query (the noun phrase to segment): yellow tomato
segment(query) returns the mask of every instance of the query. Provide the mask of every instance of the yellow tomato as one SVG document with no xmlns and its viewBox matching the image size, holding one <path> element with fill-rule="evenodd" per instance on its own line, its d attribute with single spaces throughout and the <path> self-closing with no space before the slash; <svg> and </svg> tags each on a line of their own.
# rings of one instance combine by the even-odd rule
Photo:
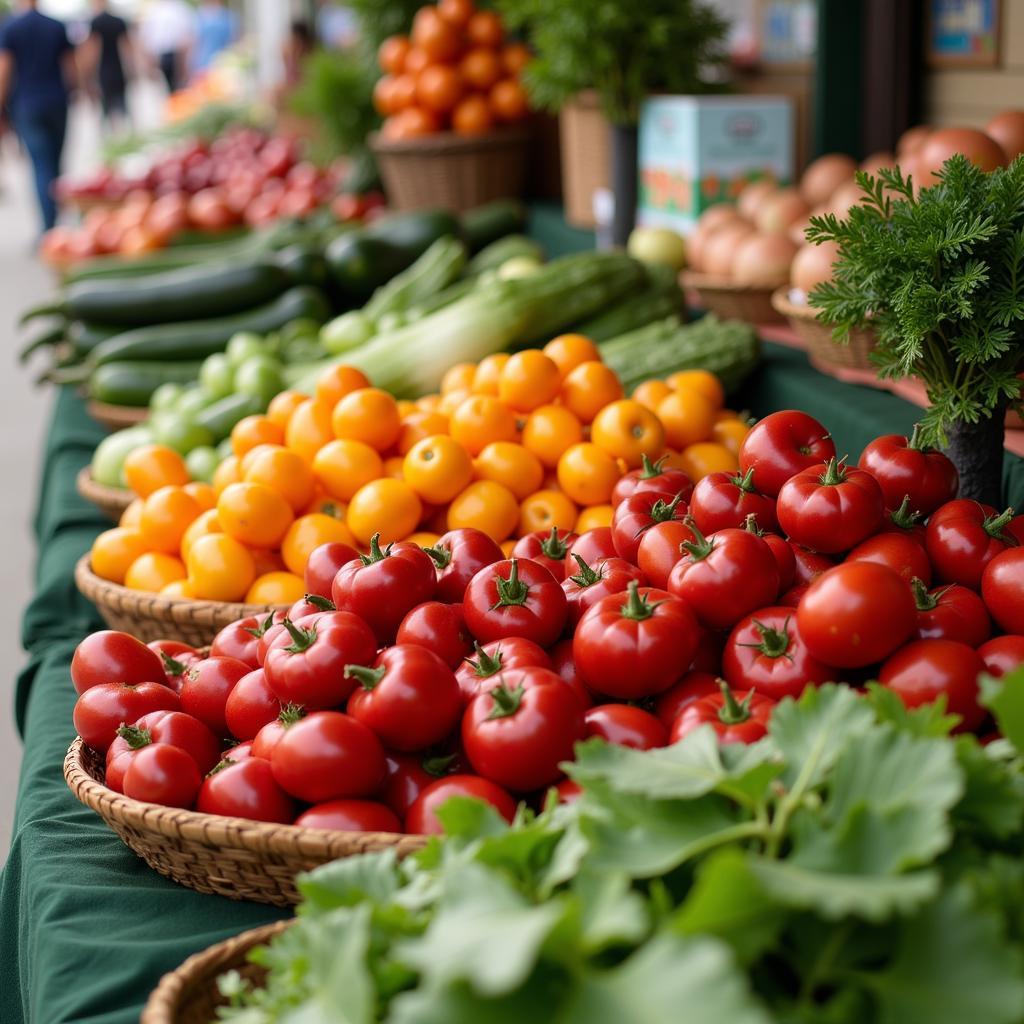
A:
<svg viewBox="0 0 1024 1024">
<path fill-rule="evenodd" d="M 235 538 L 222 533 L 200 536 L 191 544 L 186 561 L 189 585 L 196 597 L 204 600 L 227 601 L 241 601 L 255 577 L 255 566 L 252 554 L 245 545 Z"/>
<path fill-rule="evenodd" d="M 285 433 L 280 425 L 265 415 L 251 415 L 240 420 L 231 431 L 231 439 L 232 451 L 236 457 L 241 458 L 250 450 L 261 444 L 270 444 L 279 445 L 284 443 Z"/>
<path fill-rule="evenodd" d="M 581 510 L 575 525 L 575 532 L 579 534 L 601 527 L 611 527 L 614 510 L 610 504 L 603 504 L 588 507 Z"/>
<path fill-rule="evenodd" d="M 469 484 L 473 476 L 473 461 L 464 448 L 450 437 L 442 434 L 425 438 L 415 444 L 404 457 L 402 476 L 423 501 L 438 505 L 448 503 Z"/>
<path fill-rule="evenodd" d="M 716 410 L 723 408 L 725 397 L 724 389 L 718 377 L 709 371 L 700 369 L 693 369 L 679 371 L 669 376 L 666 382 L 674 390 L 695 390 L 701 393 L 713 406 Z"/>
<path fill-rule="evenodd" d="M 314 474 L 308 463 L 296 452 L 283 446 L 264 446 L 259 450 L 252 453 L 243 460 L 243 478 L 245 482 L 263 484 L 278 492 L 289 504 L 296 513 L 301 512 L 308 504 L 312 497 L 314 489 Z"/>
<path fill-rule="evenodd" d="M 472 390 L 477 368 L 475 364 L 468 362 L 462 362 L 454 365 L 447 370 L 442 378 L 440 388 L 442 395 L 455 390 Z"/>
<path fill-rule="evenodd" d="M 189 583 L 187 579 L 178 579 L 166 584 L 159 592 L 160 596 L 174 599 L 185 600 L 193 600 L 196 596 Z"/>
<path fill-rule="evenodd" d="M 263 574 L 257 577 L 247 591 L 244 599 L 247 604 L 268 605 L 290 605 L 304 596 L 305 587 L 303 578 L 290 572 L 275 571 Z"/>
<path fill-rule="evenodd" d="M 430 394 L 421 397 L 415 400 L 416 407 L 424 411 L 437 411 L 441 398 L 440 394 Z"/>
<path fill-rule="evenodd" d="M 643 382 L 634 389 L 632 396 L 633 400 L 637 401 L 656 412 L 658 404 L 672 392 L 671 388 L 662 381 L 653 379 Z"/>
<path fill-rule="evenodd" d="M 219 496 L 228 485 L 241 481 L 241 461 L 238 457 L 231 455 L 222 461 L 217 467 L 214 473 L 212 484 L 215 495 Z"/>
<path fill-rule="evenodd" d="M 380 533 L 380 541 L 383 545 L 400 540 L 414 531 L 420 523 L 422 512 L 422 503 L 413 489 L 401 479 L 383 478 L 366 484 L 353 496 L 347 511 L 347 525 L 360 544 L 367 545 L 374 533 Z"/>
<path fill-rule="evenodd" d="M 346 512 L 346 505 L 325 491 L 317 485 L 312 499 L 303 511 L 303 514 L 321 513 L 344 522 Z"/>
<path fill-rule="evenodd" d="M 345 523 L 328 515 L 315 513 L 301 516 L 294 521 L 288 529 L 281 543 L 281 555 L 285 565 L 294 574 L 302 576 L 310 553 L 321 544 L 339 542 L 355 546 L 355 539 Z"/>
<path fill-rule="evenodd" d="M 582 442 L 567 449 L 558 461 L 557 478 L 560 488 L 572 501 L 584 506 L 605 504 L 610 501 L 613 488 L 622 475 L 616 459 L 594 443 Z"/>
<path fill-rule="evenodd" d="M 144 499 L 136 498 L 124 509 L 117 524 L 122 527 L 137 529 L 141 518 L 141 513 Z"/>
<path fill-rule="evenodd" d="M 334 438 L 331 415 L 331 407 L 312 399 L 308 399 L 295 409 L 285 432 L 285 445 L 296 452 L 308 462 L 312 463 L 317 452 Z"/>
<path fill-rule="evenodd" d="M 658 461 L 663 468 L 671 468 L 684 469 L 682 455 L 680 452 L 670 448 L 666 448 L 659 457 Z"/>
<path fill-rule="evenodd" d="M 579 419 L 567 408 L 557 405 L 547 405 L 539 408 L 530 414 L 523 428 L 522 445 L 538 459 L 543 466 L 551 468 L 556 466 L 562 454 L 570 447 L 583 440 L 583 430 Z"/>
<path fill-rule="evenodd" d="M 336 438 L 360 440 L 381 453 L 396 443 L 401 427 L 401 422 L 395 399 L 388 393 L 378 388 L 362 388 L 345 395 L 335 406 L 332 415 L 332 425 Z"/>
<path fill-rule="evenodd" d="M 681 450 L 692 444 L 707 440 L 711 437 L 715 416 L 715 408 L 703 394 L 693 389 L 680 389 L 675 391 L 660 402 L 656 413 L 664 426 L 667 442 L 672 446 Z"/>
<path fill-rule="evenodd" d="M 166 446 L 154 444 L 147 444 L 133 450 L 124 460 L 124 474 L 127 485 L 137 495 L 143 498 L 147 497 L 155 491 L 166 486 L 182 486 L 188 483 L 191 478 L 183 458 L 178 452 Z"/>
<path fill-rule="evenodd" d="M 332 366 L 321 372 L 317 379 L 315 389 L 315 398 L 325 406 L 333 409 L 342 398 L 354 391 L 370 387 L 370 382 L 364 373 L 356 368 L 342 364 Z"/>
<path fill-rule="evenodd" d="M 278 552 L 265 549 L 249 549 L 253 560 L 256 578 L 272 572 L 283 572 L 287 570 L 283 560 Z"/>
<path fill-rule="evenodd" d="M 403 422 L 411 415 L 421 411 L 414 401 L 407 399 L 400 399 L 396 401 L 396 406 Z"/>
<path fill-rule="evenodd" d="M 288 423 L 295 410 L 307 400 L 308 396 L 296 391 L 284 391 L 275 396 L 269 404 L 266 415 L 268 419 L 277 424 L 282 430 L 286 430 Z"/>
<path fill-rule="evenodd" d="M 612 403 L 601 410 L 594 420 L 591 429 L 591 440 L 610 455 L 624 460 L 629 468 L 640 468 L 644 454 L 653 461 L 661 454 L 665 445 L 665 433 L 659 418 L 647 408 L 634 400 L 623 399 Z"/>
<path fill-rule="evenodd" d="M 155 491 L 145 499 L 140 516 L 139 530 L 149 550 L 175 555 L 179 552 L 181 541 L 186 529 L 203 511 L 198 502 L 181 487 L 168 486 Z"/>
<path fill-rule="evenodd" d="M 394 455 L 383 460 L 383 475 L 388 478 L 399 480 L 404 480 L 404 460 L 402 456 Z"/>
<path fill-rule="evenodd" d="M 186 560 L 192 545 L 199 537 L 210 534 L 222 532 L 215 507 L 201 513 L 189 526 L 183 535 L 180 547 L 181 558 Z"/>
<path fill-rule="evenodd" d="M 506 353 L 496 353 L 483 358 L 477 366 L 472 385 L 472 391 L 476 394 L 482 394 L 497 396 L 500 375 L 510 356 Z"/>
<path fill-rule="evenodd" d="M 448 417 L 440 412 L 426 412 L 419 409 L 407 416 L 403 417 L 401 428 L 396 446 L 398 453 L 404 456 L 416 443 L 426 437 L 448 433 Z"/>
<path fill-rule="evenodd" d="M 498 399 L 517 412 L 529 412 L 556 399 L 561 389 L 562 373 L 554 361 L 538 349 L 528 349 L 511 355 L 502 370 L 499 378 Z"/>
<path fill-rule="evenodd" d="M 182 561 L 173 555 L 157 552 L 147 552 L 136 559 L 129 567 L 125 574 L 124 585 L 130 589 L 154 593 L 158 593 L 169 584 L 186 577 L 186 570 Z"/>
<path fill-rule="evenodd" d="M 377 451 L 361 441 L 336 439 L 329 442 L 315 454 L 312 464 L 312 471 L 316 480 L 324 490 L 333 497 L 346 502 L 364 485 L 384 474 L 383 461 Z"/>
<path fill-rule="evenodd" d="M 501 549 L 505 558 L 508 559 L 513 556 L 513 552 L 516 542 L 516 538 L 513 537 L 501 542 L 499 546 Z"/>
<path fill-rule="evenodd" d="M 195 481 L 185 484 L 183 489 L 194 498 L 204 511 L 211 509 L 215 506 L 216 500 L 216 493 L 211 485 L 200 481 Z"/>
<path fill-rule="evenodd" d="M 148 550 L 146 542 L 141 533 L 136 529 L 118 527 L 104 531 L 93 542 L 90 559 L 92 571 L 102 578 L 120 584 L 124 582 L 125 576 L 132 563 Z"/>
<path fill-rule="evenodd" d="M 515 414 L 494 396 L 477 394 L 463 401 L 452 413 L 449 424 L 449 435 L 472 456 L 479 455 L 483 448 L 495 441 L 515 441 L 519 438 Z"/>
<path fill-rule="evenodd" d="M 550 488 L 536 492 L 523 501 L 520 510 L 519 535 L 523 536 L 540 530 L 548 534 L 554 526 L 560 530 L 572 530 L 579 514 L 574 503 L 562 492 Z"/>
<path fill-rule="evenodd" d="M 422 548 L 433 547 L 437 543 L 440 538 L 440 534 L 432 531 L 420 530 L 404 538 L 405 542 L 414 544 Z"/>
<path fill-rule="evenodd" d="M 558 366 L 560 373 L 563 378 L 577 366 L 585 362 L 594 361 L 601 361 L 599 348 L 592 340 L 581 334 L 564 334 L 554 338 L 544 346 L 543 351 Z"/>
<path fill-rule="evenodd" d="M 724 445 L 712 442 L 699 442 L 686 447 L 681 454 L 682 467 L 695 483 L 704 477 L 715 472 L 737 472 L 739 468 L 738 460 L 735 454 Z"/>
<path fill-rule="evenodd" d="M 737 417 L 717 421 L 712 428 L 712 440 L 724 446 L 736 456 L 745 438 L 751 428 Z"/>
<path fill-rule="evenodd" d="M 567 374 L 561 389 L 561 401 L 582 423 L 591 423 L 605 406 L 622 398 L 623 390 L 617 375 L 607 366 L 597 361 L 588 361 L 580 364 Z"/>
<path fill-rule="evenodd" d="M 447 392 L 441 395 L 440 399 L 437 404 L 435 411 L 445 417 L 450 417 L 457 407 L 474 393 L 469 389 L 458 388 Z"/>
<path fill-rule="evenodd" d="M 517 500 L 521 500 L 541 487 L 544 471 L 539 459 L 522 445 L 506 441 L 496 441 L 486 446 L 474 460 L 474 469 L 477 479 L 490 480 L 505 486 Z"/>
<path fill-rule="evenodd" d="M 519 507 L 512 492 L 500 484 L 489 480 L 479 480 L 471 484 L 450 503 L 447 515 L 447 529 L 473 528 L 481 530 L 499 543 L 509 537 L 515 529 L 519 513 Z"/>
<path fill-rule="evenodd" d="M 279 545 L 294 517 L 291 506 L 279 493 L 264 484 L 242 482 L 230 485 L 219 495 L 217 506 L 218 518 L 224 532 L 238 541 L 249 546 L 270 548 Z"/>
</svg>

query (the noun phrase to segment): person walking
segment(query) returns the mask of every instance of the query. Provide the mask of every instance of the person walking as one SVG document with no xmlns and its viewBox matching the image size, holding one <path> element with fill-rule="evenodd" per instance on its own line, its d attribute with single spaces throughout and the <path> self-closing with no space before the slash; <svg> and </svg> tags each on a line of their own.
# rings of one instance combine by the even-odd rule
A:
<svg viewBox="0 0 1024 1024">
<path fill-rule="evenodd" d="M 189 53 L 195 37 L 194 10 L 185 0 L 151 0 L 144 9 L 139 28 L 140 40 L 143 50 L 164 78 L 169 92 L 173 93 L 184 84 Z"/>
<path fill-rule="evenodd" d="M 196 41 L 192 63 L 192 75 L 201 74 L 207 71 L 217 55 L 235 42 L 238 35 L 238 20 L 236 15 L 228 8 L 223 0 L 204 0 L 199 5 L 196 16 Z"/>
<path fill-rule="evenodd" d="M 66 131 L 70 91 L 76 86 L 75 54 L 64 24 L 40 13 L 35 0 L 21 0 L 20 11 L 0 27 L 0 110 L 8 110 L 15 130 L 30 157 L 44 230 L 54 227 L 57 217 L 57 207 L 52 186 L 59 175 Z"/>
<path fill-rule="evenodd" d="M 126 121 L 128 116 L 126 97 L 127 82 L 126 65 L 131 63 L 129 34 L 126 22 L 109 11 L 106 0 L 94 0 L 93 7 L 95 12 L 90 24 L 89 35 L 86 42 L 88 78 L 98 92 L 104 123 L 109 124 Z"/>
</svg>

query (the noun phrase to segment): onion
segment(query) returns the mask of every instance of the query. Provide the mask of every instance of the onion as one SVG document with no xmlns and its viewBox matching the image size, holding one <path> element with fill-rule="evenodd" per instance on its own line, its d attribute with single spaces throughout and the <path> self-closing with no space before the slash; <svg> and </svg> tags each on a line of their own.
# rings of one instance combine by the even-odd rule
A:
<svg viewBox="0 0 1024 1024">
<path fill-rule="evenodd" d="M 797 245 L 784 235 L 758 234 L 748 238 L 739 245 L 732 266 L 732 279 L 738 284 L 761 288 L 777 288 L 789 280 L 791 263 L 798 249 Z"/>
<path fill-rule="evenodd" d="M 891 168 L 897 165 L 897 158 L 892 152 L 884 151 L 879 151 L 868 155 L 859 165 L 859 169 L 873 175 L 877 175 L 878 171 L 883 168 Z"/>
<path fill-rule="evenodd" d="M 852 179 L 857 166 L 854 160 L 845 154 L 834 153 L 821 156 L 809 165 L 802 176 L 800 184 L 800 193 L 809 206 L 814 206 L 824 202 L 834 193 L 839 186 Z"/>
<path fill-rule="evenodd" d="M 723 224 L 733 220 L 741 219 L 741 215 L 736 206 L 730 203 L 721 202 L 712 205 L 703 211 L 697 221 L 697 230 L 709 231 Z"/>
<path fill-rule="evenodd" d="M 792 224 L 806 215 L 808 211 L 808 206 L 797 189 L 793 187 L 779 190 L 763 201 L 754 222 L 758 231 L 765 234 L 785 235 Z"/>
<path fill-rule="evenodd" d="M 811 217 L 819 217 L 831 212 L 831 208 L 827 202 L 814 207 L 805 217 L 794 222 L 789 228 L 787 233 L 789 238 L 799 246 L 801 246 L 806 243 L 806 237 L 805 232 L 811 226 Z"/>
<path fill-rule="evenodd" d="M 705 273 L 712 276 L 729 277 L 736 251 L 743 242 L 755 232 L 747 222 L 737 221 L 724 224 L 710 234 L 704 244 L 701 252 L 702 268 Z"/>
<path fill-rule="evenodd" d="M 908 129 L 902 134 L 897 142 L 896 151 L 898 157 L 908 156 L 920 150 L 932 132 L 932 128 L 924 125 L 918 125 Z"/>
<path fill-rule="evenodd" d="M 1001 146 L 1010 162 L 1018 155 L 1024 151 L 1024 110 L 1006 110 L 997 115 L 985 126 L 985 132 Z"/>
<path fill-rule="evenodd" d="M 925 144 L 916 154 L 922 179 L 921 186 L 934 184 L 931 175 L 937 175 L 946 160 L 958 152 L 984 171 L 988 172 L 1007 163 L 1006 153 L 997 142 L 980 130 L 972 128 L 955 127 L 938 130 L 932 133 Z"/>
<path fill-rule="evenodd" d="M 805 296 L 817 285 L 832 278 L 832 266 L 838 256 L 839 247 L 837 242 L 827 241 L 817 245 L 809 243 L 802 246 L 793 258 L 790 275 L 791 284 Z"/>
<path fill-rule="evenodd" d="M 859 185 L 854 181 L 842 185 L 830 198 L 828 204 L 832 212 L 841 218 L 845 218 L 850 208 L 862 202 L 865 197 Z"/>
<path fill-rule="evenodd" d="M 740 214 L 749 220 L 753 221 L 765 200 L 780 189 L 774 181 L 766 179 L 761 179 L 752 182 L 744 187 L 739 194 L 737 205 Z"/>
</svg>

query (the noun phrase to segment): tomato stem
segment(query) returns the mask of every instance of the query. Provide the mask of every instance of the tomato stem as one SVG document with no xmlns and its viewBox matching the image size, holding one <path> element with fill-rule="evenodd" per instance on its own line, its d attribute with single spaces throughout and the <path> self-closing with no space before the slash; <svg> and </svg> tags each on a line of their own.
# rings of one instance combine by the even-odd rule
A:
<svg viewBox="0 0 1024 1024">
<path fill-rule="evenodd" d="M 293 640 L 292 644 L 283 649 L 289 653 L 294 654 L 301 653 L 309 649 L 315 642 L 317 638 L 317 633 L 315 625 L 308 628 L 299 628 L 287 617 L 281 622 Z"/>
<path fill-rule="evenodd" d="M 443 570 L 452 562 L 452 552 L 450 548 L 437 546 L 434 547 L 428 547 L 423 549 L 431 558 L 438 570 Z"/>
<path fill-rule="evenodd" d="M 330 599 L 314 594 L 308 593 L 303 596 L 306 602 L 323 611 L 336 611 L 336 606 Z"/>
<path fill-rule="evenodd" d="M 572 557 L 576 560 L 579 567 L 580 572 L 568 578 L 575 583 L 582 589 L 591 586 L 597 583 L 603 578 L 604 574 L 603 568 L 597 571 L 593 568 L 579 555 L 574 552 Z"/>
<path fill-rule="evenodd" d="M 131 750 L 138 750 L 152 743 L 152 735 L 147 729 L 132 725 L 121 723 L 117 729 L 116 734 L 127 742 Z"/>
<path fill-rule="evenodd" d="M 750 646 L 756 647 L 765 657 L 772 658 L 787 656 L 791 640 L 788 630 L 790 618 L 786 617 L 781 631 L 765 625 L 757 620 L 752 620 L 760 638 L 760 644 Z"/>
<path fill-rule="evenodd" d="M 833 457 L 827 461 L 824 473 L 819 478 L 819 483 L 823 486 L 837 486 L 845 482 L 847 478 L 847 469 L 844 463 L 846 458 L 840 459 Z"/>
<path fill-rule="evenodd" d="M 488 721 L 512 716 L 517 712 L 521 704 L 525 689 L 521 686 L 509 687 L 503 681 L 490 692 L 493 706 L 486 719 Z"/>
<path fill-rule="evenodd" d="M 1012 538 L 1003 533 L 1003 529 L 1014 517 L 1014 509 L 1010 507 L 998 515 L 986 518 L 983 526 L 985 530 L 989 535 L 1006 543 L 1012 543 Z"/>
<path fill-rule="evenodd" d="M 694 541 L 683 541 L 680 545 L 680 551 L 684 550 L 689 553 L 693 561 L 700 561 L 708 557 L 714 549 L 714 541 L 706 538 L 697 526 L 692 516 L 687 516 L 684 522 L 694 537 Z"/>
<path fill-rule="evenodd" d="M 758 493 L 753 481 L 755 467 L 752 466 L 742 475 L 738 473 L 730 477 L 730 482 L 744 492 L 754 494 Z"/>
<path fill-rule="evenodd" d="M 421 766 L 426 773 L 436 778 L 439 778 L 451 773 L 457 759 L 457 755 L 455 753 L 443 756 L 425 757 L 421 762 Z"/>
<path fill-rule="evenodd" d="M 558 528 L 553 526 L 550 535 L 541 542 L 540 547 L 542 552 L 545 556 L 554 560 L 563 560 L 566 556 L 568 552 L 568 547 L 559 536 Z"/>
<path fill-rule="evenodd" d="M 907 442 L 907 448 L 911 450 L 920 451 L 926 451 L 930 449 L 920 443 L 921 431 L 921 423 L 915 423 L 913 427 L 911 435 Z"/>
<path fill-rule="evenodd" d="M 518 559 L 514 558 L 511 561 L 510 577 L 506 579 L 499 574 L 495 576 L 495 583 L 498 600 L 492 605 L 490 610 L 494 610 L 500 607 L 517 606 L 525 605 L 529 592 L 529 586 L 519 579 L 518 568 Z"/>
<path fill-rule="evenodd" d="M 261 624 L 260 622 L 256 628 L 246 628 L 246 632 L 258 639 L 265 635 L 273 624 L 274 613 L 270 612 Z"/>
<path fill-rule="evenodd" d="M 382 550 L 380 546 L 380 533 L 378 532 L 371 537 L 369 555 L 359 555 L 363 565 L 369 565 L 383 560 L 389 556 L 393 545 L 389 544 Z"/>
<path fill-rule="evenodd" d="M 895 510 L 888 513 L 889 518 L 895 526 L 902 530 L 912 530 L 920 517 L 920 513 L 916 511 L 912 511 L 910 507 L 910 497 L 908 493 L 904 497 L 899 507 Z"/>
<path fill-rule="evenodd" d="M 765 532 L 758 524 L 756 513 L 749 513 L 744 520 L 744 529 L 748 532 L 760 537 L 764 536 Z"/>
<path fill-rule="evenodd" d="M 474 673 L 478 678 L 489 678 L 501 671 L 503 658 L 500 646 L 496 647 L 493 657 L 487 653 L 478 642 L 474 641 L 474 649 L 478 656 L 476 661 L 466 658 L 466 662 L 473 667 Z"/>
<path fill-rule="evenodd" d="M 721 678 L 717 680 L 723 699 L 723 705 L 718 714 L 719 720 L 726 725 L 738 725 L 750 719 L 750 706 L 753 696 L 753 690 L 749 691 L 747 695 L 741 702 L 737 702 L 734 695 L 727 682 Z"/>
<path fill-rule="evenodd" d="M 683 492 L 679 491 L 675 495 L 671 501 L 667 503 L 662 499 L 657 499 L 651 508 L 649 513 L 650 517 L 654 523 L 658 523 L 668 521 L 674 518 L 676 510 L 682 500 Z"/>
<path fill-rule="evenodd" d="M 301 705 L 293 703 L 288 703 L 282 707 L 277 720 L 286 728 L 289 727 L 305 717 L 305 708 Z"/>
<path fill-rule="evenodd" d="M 621 617 L 636 621 L 643 621 L 652 617 L 659 604 L 650 602 L 645 595 L 639 595 L 639 583 L 635 580 L 631 580 L 627 588 L 627 602 L 621 606 Z"/>
<path fill-rule="evenodd" d="M 911 588 L 914 596 L 916 607 L 918 611 L 928 611 L 932 610 L 938 606 L 939 602 L 937 597 L 929 593 L 926 585 L 919 577 L 913 577 L 911 581 Z"/>
<path fill-rule="evenodd" d="M 366 691 L 373 691 L 383 678 L 386 672 L 386 667 L 382 665 L 376 668 L 354 664 L 347 664 L 344 669 L 344 678 L 355 678 Z"/>
<path fill-rule="evenodd" d="M 175 659 L 164 651 L 162 649 L 159 653 L 165 673 L 171 676 L 180 676 L 187 670 L 188 666 L 184 663 Z"/>
<path fill-rule="evenodd" d="M 652 463 L 646 453 L 641 453 L 642 463 L 642 468 L 640 473 L 638 479 L 643 480 L 651 479 L 662 474 L 664 464 L 669 456 L 663 455 Z"/>
</svg>

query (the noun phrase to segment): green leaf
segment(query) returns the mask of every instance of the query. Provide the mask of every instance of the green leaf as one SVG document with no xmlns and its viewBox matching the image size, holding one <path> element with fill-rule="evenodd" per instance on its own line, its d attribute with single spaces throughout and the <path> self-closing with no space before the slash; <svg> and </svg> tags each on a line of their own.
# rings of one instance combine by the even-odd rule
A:
<svg viewBox="0 0 1024 1024">
<path fill-rule="evenodd" d="M 385 902 L 397 891 L 401 884 L 397 859 L 392 849 L 339 859 L 297 876 L 296 885 L 305 902 L 303 908 L 304 912 L 317 909 L 328 910 L 338 907 L 353 906 L 367 899 L 377 902 Z"/>
<path fill-rule="evenodd" d="M 636 945 L 646 936 L 650 928 L 650 917 L 644 899 L 631 886 L 629 877 L 624 872 L 600 872 L 584 871 L 572 882 L 571 893 L 580 903 L 580 942 L 585 952 L 591 956 L 609 947 L 627 944 Z"/>
<path fill-rule="evenodd" d="M 1005 760 L 997 757 L 998 752 L 980 745 L 975 737 L 966 735 L 956 738 L 956 755 L 965 779 L 965 792 L 954 810 L 954 819 L 960 827 L 968 828 L 993 838 L 1002 839 L 1021 832 L 1024 822 L 1024 776 Z"/>
<path fill-rule="evenodd" d="M 913 708 L 909 708 L 893 690 L 876 682 L 868 682 L 866 690 L 868 703 L 874 708 L 877 720 L 881 722 L 888 722 L 900 729 L 919 736 L 936 737 L 949 735 L 961 719 L 956 714 L 945 714 L 945 698 L 941 697 L 938 701 Z"/>
<path fill-rule="evenodd" d="M 1020 667 L 1000 679 L 984 674 L 979 679 L 981 691 L 981 703 L 991 711 L 1002 735 L 1012 742 L 1018 751 L 1024 754 L 1024 667 Z"/>
<path fill-rule="evenodd" d="M 449 837 L 472 839 L 499 835 L 508 831 L 509 825 L 493 806 L 485 801 L 465 796 L 452 796 L 437 809 L 437 817 Z"/>
<path fill-rule="evenodd" d="M 964 886 L 945 893 L 902 925 L 892 960 L 883 971 L 860 974 L 861 980 L 873 991 L 878 1001 L 878 1024 L 964 1024 L 975 1020 L 987 1024 L 1018 1024 L 1024 1016 L 1024 955 L 1004 940 L 997 915 L 974 908 Z"/>
<path fill-rule="evenodd" d="M 750 993 L 745 976 L 735 967 L 727 946 L 711 938 L 686 938 L 662 933 L 618 967 L 607 971 L 584 974 L 579 990 L 564 1014 L 556 1018 L 560 1024 L 680 1024 L 771 1024 L 771 1019 Z"/>
</svg>

